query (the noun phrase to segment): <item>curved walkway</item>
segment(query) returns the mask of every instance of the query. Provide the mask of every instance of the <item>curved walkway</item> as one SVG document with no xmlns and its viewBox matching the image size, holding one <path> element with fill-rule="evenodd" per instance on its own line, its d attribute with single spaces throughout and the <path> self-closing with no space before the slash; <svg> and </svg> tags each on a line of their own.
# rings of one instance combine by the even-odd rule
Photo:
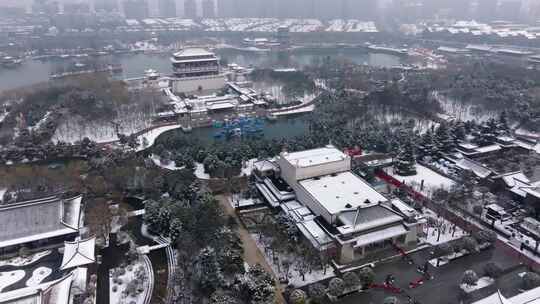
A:
<svg viewBox="0 0 540 304">
<path fill-rule="evenodd" d="M 173 287 L 174 275 L 177 265 L 176 257 L 175 252 L 171 245 L 171 242 L 167 239 L 161 236 L 154 240 L 161 245 L 166 245 L 165 249 L 166 253 L 168 269 L 167 295 L 165 302 L 168 304 L 172 303 L 173 297 L 172 289 L 173 291 L 174 289 Z"/>
<path fill-rule="evenodd" d="M 147 270 L 148 276 L 146 292 L 146 294 L 144 298 L 143 304 L 149 304 L 151 303 L 154 286 L 154 281 L 155 281 L 153 268 L 150 260 L 146 254 L 142 256 L 144 264 Z"/>
</svg>

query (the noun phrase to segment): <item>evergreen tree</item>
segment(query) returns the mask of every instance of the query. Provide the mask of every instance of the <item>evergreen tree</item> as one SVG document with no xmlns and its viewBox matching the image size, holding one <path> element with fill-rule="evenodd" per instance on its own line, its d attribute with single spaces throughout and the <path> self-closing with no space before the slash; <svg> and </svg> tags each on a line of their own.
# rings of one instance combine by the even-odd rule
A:
<svg viewBox="0 0 540 304">
<path fill-rule="evenodd" d="M 415 167 L 416 161 L 414 152 L 414 148 L 412 143 L 409 139 L 402 147 L 397 157 L 395 165 L 396 172 L 398 175 L 405 176 L 415 175 L 417 173 Z"/>
<path fill-rule="evenodd" d="M 224 277 L 221 270 L 215 250 L 211 247 L 207 247 L 202 249 L 197 257 L 195 258 L 194 275 L 201 289 L 205 291 L 215 291 L 219 287 L 223 285 L 224 281 Z"/>
</svg>

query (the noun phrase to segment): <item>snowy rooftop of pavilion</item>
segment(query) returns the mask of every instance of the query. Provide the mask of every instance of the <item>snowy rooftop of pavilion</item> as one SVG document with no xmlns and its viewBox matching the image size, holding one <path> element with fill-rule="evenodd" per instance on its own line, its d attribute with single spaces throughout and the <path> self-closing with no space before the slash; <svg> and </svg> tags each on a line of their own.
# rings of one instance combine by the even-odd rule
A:
<svg viewBox="0 0 540 304">
<path fill-rule="evenodd" d="M 292 165 L 298 168 L 308 167 L 320 165 L 328 163 L 333 162 L 341 161 L 347 158 L 348 156 L 338 149 L 330 145 L 325 147 L 321 148 L 314 149 L 290 153 L 286 152 L 281 153 L 280 156 L 286 160 Z"/>
<path fill-rule="evenodd" d="M 178 58 L 179 60 L 183 57 L 188 57 L 207 56 L 215 56 L 215 54 L 205 49 L 201 48 L 185 48 L 173 54 L 173 56 Z"/>
<path fill-rule="evenodd" d="M 387 200 L 384 196 L 371 187 L 368 183 L 351 172 L 345 172 L 318 177 L 300 181 L 299 183 L 318 203 L 322 207 L 330 214 L 337 214 L 343 211 L 350 210 L 355 210 L 359 207 L 370 207 Z M 333 157 L 338 157 L 338 154 Z"/>
<path fill-rule="evenodd" d="M 7 205 L 0 207 L 0 248 L 68 234 L 78 232 L 81 210 L 82 195 L 67 199 L 64 199 L 54 196 L 21 202 Z"/>
<path fill-rule="evenodd" d="M 65 242 L 64 251 L 63 257 L 61 265 L 61 269 L 63 270 L 93 263 L 95 262 L 95 237 L 94 237 L 83 240 L 77 240 L 73 242 Z"/>
<path fill-rule="evenodd" d="M 37 286 L 23 288 L 4 293 L 0 293 L 0 303 L 11 304 L 66 304 L 70 302 L 70 291 L 74 276 L 73 272 L 63 277 L 54 281 L 41 284 Z"/>
</svg>

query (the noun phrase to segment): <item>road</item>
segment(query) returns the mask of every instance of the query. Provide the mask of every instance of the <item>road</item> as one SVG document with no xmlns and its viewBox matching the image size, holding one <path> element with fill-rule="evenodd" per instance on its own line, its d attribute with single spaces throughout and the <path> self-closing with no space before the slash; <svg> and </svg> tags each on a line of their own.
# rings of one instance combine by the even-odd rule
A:
<svg viewBox="0 0 540 304">
<path fill-rule="evenodd" d="M 237 230 L 239 236 L 242 242 L 242 246 L 244 250 L 244 260 L 247 264 L 252 265 L 259 264 L 269 272 L 273 277 L 275 281 L 276 286 L 278 286 L 278 290 L 276 293 L 276 304 L 285 304 L 286 302 L 284 298 L 280 289 L 280 285 L 279 281 L 277 277 L 270 266 L 266 261 L 263 255 L 258 248 L 255 242 L 251 236 L 249 232 L 241 223 L 234 209 L 228 201 L 229 197 L 224 195 L 220 195 L 216 197 L 219 201 L 222 208 L 226 214 L 232 216 L 236 219 L 239 224 Z"/>
</svg>

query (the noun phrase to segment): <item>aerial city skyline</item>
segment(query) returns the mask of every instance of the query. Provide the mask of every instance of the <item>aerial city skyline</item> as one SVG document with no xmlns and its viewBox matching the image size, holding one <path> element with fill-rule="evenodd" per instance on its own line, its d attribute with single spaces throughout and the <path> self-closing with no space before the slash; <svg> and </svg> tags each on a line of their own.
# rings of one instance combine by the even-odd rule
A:
<svg viewBox="0 0 540 304">
<path fill-rule="evenodd" d="M 40 11 L 64 13 L 83 12 L 119 12 L 127 18 L 139 19 L 153 17 L 210 18 L 251 18 L 255 17 L 290 18 L 343 19 L 373 20 L 386 15 L 397 16 L 404 20 L 410 20 L 448 17 L 465 20 L 472 19 L 485 21 L 498 19 L 512 21 L 527 21 L 538 17 L 540 13 L 540 2 L 532 0 L 478 0 L 474 1 L 462 0 L 451 1 L 445 0 L 434 1 L 418 0 L 366 0 L 362 1 L 346 0 L 329 1 L 325 0 L 277 0 L 273 1 L 257 0 L 30 0 L 24 1 L 2 0 L 0 6 L 9 9 L 19 9 L 35 13 Z"/>
</svg>

